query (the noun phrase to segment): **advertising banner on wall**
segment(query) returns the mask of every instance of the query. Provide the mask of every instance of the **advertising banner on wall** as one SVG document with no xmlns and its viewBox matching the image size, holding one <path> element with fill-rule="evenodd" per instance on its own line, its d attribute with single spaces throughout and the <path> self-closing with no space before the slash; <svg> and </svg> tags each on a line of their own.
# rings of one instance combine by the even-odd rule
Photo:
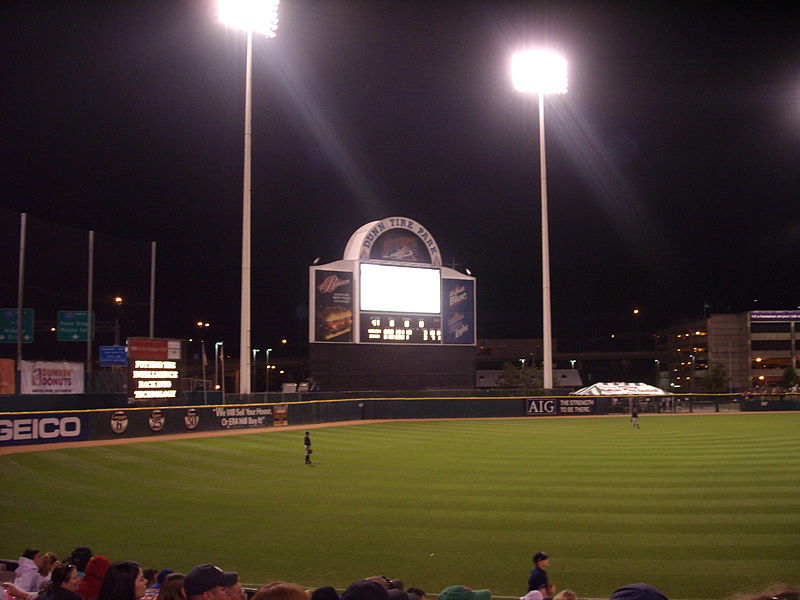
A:
<svg viewBox="0 0 800 600">
<path fill-rule="evenodd" d="M 69 413 L 10 413 L 0 414 L 0 446 L 141 437 L 209 431 L 253 429 L 273 426 L 273 405 L 233 405 L 229 406 L 206 406 L 80 411 Z"/>
<path fill-rule="evenodd" d="M 122 409 L 114 411 L 99 411 L 92 413 L 92 439 L 104 439 L 122 437 L 138 437 L 163 434 L 191 433 L 197 431 L 212 431 L 273 427 L 273 407 L 269 405 L 170 407 L 145 409 Z"/>
<path fill-rule="evenodd" d="M 84 365 L 80 363 L 32 361 L 20 361 L 20 390 L 22 394 L 82 394 L 84 390 Z"/>
<path fill-rule="evenodd" d="M 15 394 L 15 361 L 12 359 L 0 359 L 0 394 Z"/>
<path fill-rule="evenodd" d="M 353 272 L 339 271 L 317 270 L 315 274 L 315 289 L 314 294 L 315 318 L 314 341 L 319 342 L 353 342 Z"/>
<path fill-rule="evenodd" d="M 442 297 L 443 301 L 442 322 L 443 344 L 475 344 L 474 280 L 459 280 L 442 278 Z"/>
<path fill-rule="evenodd" d="M 526 414 L 529 416 L 556 416 L 605 414 L 606 400 L 591 397 L 573 398 L 540 398 L 526 398 Z"/>
<path fill-rule="evenodd" d="M 40 413 L 18 414 L 6 413 L 0 417 L 0 446 L 37 444 L 88 440 L 88 425 L 89 413 Z"/>
</svg>

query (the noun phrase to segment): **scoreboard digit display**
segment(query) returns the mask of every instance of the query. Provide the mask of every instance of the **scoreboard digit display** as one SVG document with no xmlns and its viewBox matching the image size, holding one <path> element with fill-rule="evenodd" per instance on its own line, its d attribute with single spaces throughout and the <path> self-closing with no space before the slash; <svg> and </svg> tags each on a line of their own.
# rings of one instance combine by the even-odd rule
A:
<svg viewBox="0 0 800 600">
<path fill-rule="evenodd" d="M 414 315 L 405 313 L 392 314 L 386 313 L 368 313 L 362 312 L 360 324 L 360 342 L 365 343 L 404 343 L 427 344 L 442 344 L 441 318 L 439 315 L 423 314 Z"/>
</svg>

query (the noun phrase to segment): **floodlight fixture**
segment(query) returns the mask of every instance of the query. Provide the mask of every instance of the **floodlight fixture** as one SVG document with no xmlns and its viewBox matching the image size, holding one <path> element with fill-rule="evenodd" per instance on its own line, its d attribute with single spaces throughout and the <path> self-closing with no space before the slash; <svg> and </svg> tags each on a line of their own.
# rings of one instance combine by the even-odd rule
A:
<svg viewBox="0 0 800 600">
<path fill-rule="evenodd" d="M 278 10 L 279 0 L 218 0 L 219 19 L 223 24 L 243 30 L 256 32 L 270 38 L 276 37 L 278 25 Z"/>
<path fill-rule="evenodd" d="M 511 64 L 512 80 L 514 88 L 518 91 L 541 94 L 565 94 L 568 88 L 567 67 L 567 60 L 559 55 L 546 50 L 527 50 L 513 54 Z"/>
</svg>

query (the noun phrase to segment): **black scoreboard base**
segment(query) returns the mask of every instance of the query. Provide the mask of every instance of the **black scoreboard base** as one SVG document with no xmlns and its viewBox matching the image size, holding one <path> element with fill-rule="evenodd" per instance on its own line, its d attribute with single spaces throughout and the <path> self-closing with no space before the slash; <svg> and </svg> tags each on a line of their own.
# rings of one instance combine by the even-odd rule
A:
<svg viewBox="0 0 800 600">
<path fill-rule="evenodd" d="M 475 387 L 475 346 L 448 346 L 359 344 L 341 344 L 310 343 L 309 348 L 310 372 L 314 382 L 320 391 L 391 390 L 468 389 Z"/>
</svg>

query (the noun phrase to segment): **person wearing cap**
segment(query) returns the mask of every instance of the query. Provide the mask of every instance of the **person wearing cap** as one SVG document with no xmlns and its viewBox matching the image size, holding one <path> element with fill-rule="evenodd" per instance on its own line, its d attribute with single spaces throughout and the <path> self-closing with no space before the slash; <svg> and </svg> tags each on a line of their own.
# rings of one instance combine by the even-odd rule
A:
<svg viewBox="0 0 800 600">
<path fill-rule="evenodd" d="M 168 575 L 174 572 L 172 569 L 163 569 L 157 572 L 155 583 L 146 588 L 145 594 L 141 600 L 156 600 L 160 591 L 161 586 Z"/>
<path fill-rule="evenodd" d="M 456 585 L 445 588 L 439 595 L 437 600 L 491 600 L 491 591 L 487 589 L 479 590 L 474 590 L 468 587 Z"/>
<path fill-rule="evenodd" d="M 208 564 L 203 564 L 195 567 L 186 577 L 184 581 L 184 588 L 188 600 L 229 600 L 228 587 L 238 583 L 238 574 L 234 572 L 226 572 L 214 565 Z"/>
<path fill-rule="evenodd" d="M 540 591 L 544 597 L 549 597 L 548 589 L 549 585 L 548 577 L 545 568 L 549 566 L 549 559 L 550 555 L 540 551 L 533 556 L 534 567 L 531 571 L 528 578 L 528 592 L 533 591 Z"/>
<path fill-rule="evenodd" d="M 646 583 L 635 583 L 617 589 L 610 595 L 610 600 L 670 600 L 660 590 Z"/>
</svg>

